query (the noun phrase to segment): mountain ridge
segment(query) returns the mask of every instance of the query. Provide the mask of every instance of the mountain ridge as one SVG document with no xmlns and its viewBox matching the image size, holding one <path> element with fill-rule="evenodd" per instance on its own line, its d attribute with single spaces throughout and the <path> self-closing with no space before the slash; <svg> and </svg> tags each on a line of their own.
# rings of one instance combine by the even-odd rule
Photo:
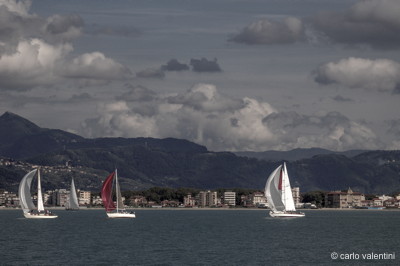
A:
<svg viewBox="0 0 400 266">
<path fill-rule="evenodd" d="M 108 138 L 88 139 L 60 130 L 38 128 L 28 120 L 8 114 L 0 117 L 0 131 L 3 135 L 5 130 L 11 130 L 5 126 L 13 125 L 15 130 L 22 129 L 14 140 L 7 143 L 0 141 L 0 156 L 10 157 L 36 165 L 61 166 L 67 163 L 74 168 L 75 182 L 82 185 L 81 189 L 98 191 L 107 173 L 118 167 L 123 189 L 138 190 L 156 186 L 179 187 L 190 187 L 202 189 L 233 188 L 237 187 L 263 189 L 268 175 L 285 159 L 291 179 L 292 186 L 300 186 L 301 191 L 320 190 L 340 190 L 350 187 L 354 190 L 366 193 L 388 193 L 400 190 L 400 151 L 366 151 L 351 156 L 340 153 L 322 151 L 323 154 L 311 154 L 307 151 L 302 158 L 295 160 L 278 158 L 274 160 L 262 160 L 250 157 L 242 157 L 230 152 L 211 152 L 205 147 L 186 140 L 170 138 L 163 139 L 147 138 Z M 6 187 L 17 189 L 21 176 L 10 167 L 0 166 L 0 187 Z M 66 173 L 62 174 L 49 173 L 48 185 L 55 188 L 65 186 L 73 175 Z M 14 149 L 15 157 L 10 156 L 10 147 Z M 319 149 L 311 149 L 313 153 Z M 299 153 L 301 148 L 294 152 Z"/>
</svg>

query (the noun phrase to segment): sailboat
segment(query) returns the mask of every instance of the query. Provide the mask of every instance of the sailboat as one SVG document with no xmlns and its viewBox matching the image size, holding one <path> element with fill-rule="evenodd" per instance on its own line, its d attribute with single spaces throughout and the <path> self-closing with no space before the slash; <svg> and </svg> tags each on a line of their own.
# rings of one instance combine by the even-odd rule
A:
<svg viewBox="0 0 400 266">
<path fill-rule="evenodd" d="M 66 210 L 79 210 L 79 205 L 76 191 L 74 181 L 74 179 L 72 178 L 70 191 L 69 200 L 67 202 L 66 206 Z"/>
<path fill-rule="evenodd" d="M 106 210 L 107 216 L 110 218 L 136 218 L 135 213 L 129 212 L 125 209 L 123 204 L 122 199 L 118 178 L 117 169 L 107 177 L 103 184 L 101 194 L 103 204 Z M 113 196 L 113 189 L 114 179 L 115 181 L 116 203 L 114 205 Z"/>
<path fill-rule="evenodd" d="M 303 212 L 296 211 L 291 189 L 289 178 L 286 167 L 285 163 L 277 167 L 271 174 L 267 180 L 265 188 L 265 194 L 267 198 L 268 205 L 271 210 L 269 214 L 272 217 L 304 217 L 305 215 Z"/>
<path fill-rule="evenodd" d="M 25 175 L 22 180 L 19 186 L 19 196 L 20 204 L 24 214 L 25 218 L 43 219 L 46 218 L 57 218 L 58 216 L 49 211 L 44 209 L 43 198 L 41 190 L 40 169 L 34 169 Z M 37 191 L 37 208 L 33 203 L 30 190 L 33 178 L 37 172 L 37 184 L 38 182 Z"/>
</svg>

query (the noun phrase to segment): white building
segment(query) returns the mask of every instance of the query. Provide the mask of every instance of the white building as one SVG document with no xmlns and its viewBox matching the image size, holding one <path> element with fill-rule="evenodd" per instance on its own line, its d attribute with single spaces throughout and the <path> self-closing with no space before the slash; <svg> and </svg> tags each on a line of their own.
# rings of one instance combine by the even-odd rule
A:
<svg viewBox="0 0 400 266">
<path fill-rule="evenodd" d="M 264 194 L 265 193 L 260 192 L 256 192 L 250 195 L 250 197 L 251 203 L 255 206 L 266 206 L 267 204 L 267 200 Z"/>
<path fill-rule="evenodd" d="M 197 196 L 197 201 L 199 206 L 204 207 L 206 207 L 217 206 L 218 202 L 217 196 L 217 192 L 206 191 L 201 191 Z"/>
<path fill-rule="evenodd" d="M 186 194 L 188 195 L 184 197 L 184 206 L 191 207 L 195 206 L 195 198 L 191 196 L 193 195 L 189 194 Z"/>
<path fill-rule="evenodd" d="M 88 191 L 79 190 L 78 195 L 79 205 L 90 205 L 91 197 L 91 193 L 92 192 Z"/>
<path fill-rule="evenodd" d="M 300 191 L 299 187 L 293 187 L 292 190 L 292 195 L 294 202 L 295 206 L 298 206 L 300 203 Z"/>
<path fill-rule="evenodd" d="M 235 206 L 236 204 L 236 192 L 232 192 L 226 191 L 225 193 L 224 191 L 223 200 L 224 204 L 226 204 L 230 206 Z"/>
</svg>

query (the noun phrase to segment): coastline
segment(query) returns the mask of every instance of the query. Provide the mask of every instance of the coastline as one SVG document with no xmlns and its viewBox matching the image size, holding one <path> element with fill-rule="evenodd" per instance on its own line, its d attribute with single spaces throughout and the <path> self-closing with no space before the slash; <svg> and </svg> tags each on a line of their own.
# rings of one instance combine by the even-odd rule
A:
<svg viewBox="0 0 400 266">
<path fill-rule="evenodd" d="M 261 211 L 269 211 L 269 209 L 263 208 L 212 208 L 208 207 L 200 208 L 181 208 L 177 207 L 155 208 L 129 208 L 128 206 L 127 210 L 133 211 L 144 210 L 144 211 L 151 210 L 157 210 L 162 211 L 169 210 L 186 211 L 190 210 L 203 211 Z M 341 208 L 320 208 L 318 209 L 296 209 L 299 211 L 400 211 L 400 208 L 396 208 L 374 209 L 363 209 Z M 99 210 L 104 211 L 104 208 L 100 207 L 96 207 L 92 208 L 80 208 L 79 211 L 84 211 Z M 22 208 L 6 207 L 0 207 L 0 211 L 5 210 L 15 210 L 22 211 Z M 66 209 L 63 207 L 48 207 L 45 209 L 59 211 L 59 210 L 63 211 Z"/>
</svg>

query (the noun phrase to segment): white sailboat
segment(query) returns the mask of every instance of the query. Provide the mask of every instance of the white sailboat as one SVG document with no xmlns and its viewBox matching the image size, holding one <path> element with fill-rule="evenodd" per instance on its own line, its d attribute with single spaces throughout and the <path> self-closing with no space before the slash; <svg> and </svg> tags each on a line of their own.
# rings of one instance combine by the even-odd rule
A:
<svg viewBox="0 0 400 266">
<path fill-rule="evenodd" d="M 136 218 L 135 213 L 129 212 L 125 209 L 122 201 L 122 197 L 118 180 L 117 170 L 116 170 L 108 176 L 104 182 L 102 188 L 101 195 L 104 207 L 105 207 L 108 218 Z M 114 204 L 113 197 L 113 185 L 115 179 L 116 204 Z"/>
<path fill-rule="evenodd" d="M 281 165 L 273 171 L 267 180 L 265 188 L 265 194 L 267 198 L 268 205 L 271 210 L 269 214 L 272 217 L 304 217 L 305 215 L 303 212 L 296 211 L 291 189 L 289 178 L 286 167 L 285 163 Z"/>
<path fill-rule="evenodd" d="M 74 179 L 72 177 L 70 192 L 69 199 L 66 205 L 66 210 L 79 210 L 79 205 L 76 191 L 74 183 Z"/>
<path fill-rule="evenodd" d="M 39 169 L 35 169 L 30 172 L 24 176 L 19 186 L 19 196 L 20 204 L 24 214 L 25 218 L 42 219 L 57 218 L 58 216 L 49 211 L 44 209 L 43 198 L 41 190 L 41 186 L 40 173 Z M 37 172 L 37 181 L 38 185 L 37 190 L 37 208 L 33 203 L 30 190 L 33 178 Z"/>
</svg>

